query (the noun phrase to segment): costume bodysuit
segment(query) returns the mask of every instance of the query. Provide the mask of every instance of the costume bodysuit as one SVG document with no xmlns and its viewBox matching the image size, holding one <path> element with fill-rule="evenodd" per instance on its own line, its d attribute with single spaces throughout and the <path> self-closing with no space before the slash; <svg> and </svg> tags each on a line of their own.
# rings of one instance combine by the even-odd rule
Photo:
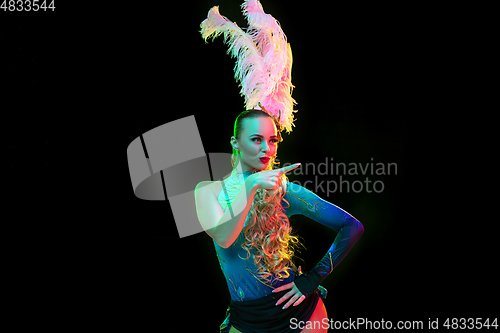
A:
<svg viewBox="0 0 500 333">
<path fill-rule="evenodd" d="M 323 258 L 311 272 L 303 274 L 315 281 L 310 283 L 308 292 L 304 291 L 297 285 L 303 294 L 307 295 L 338 265 L 361 235 L 364 229 L 361 223 L 348 213 L 336 206 L 322 199 L 302 186 L 286 181 L 286 193 L 284 197 L 289 204 L 283 203 L 285 214 L 289 217 L 297 214 L 301 214 L 322 224 L 338 232 L 331 247 Z M 215 248 L 222 271 L 226 279 L 232 302 L 246 302 L 256 300 L 272 294 L 272 290 L 282 285 L 290 283 L 296 279 L 295 272 L 290 269 L 288 278 L 280 281 L 273 279 L 269 281 L 263 281 L 256 276 L 257 268 L 251 255 L 248 259 L 241 259 L 247 257 L 247 252 L 240 247 L 244 241 L 243 230 L 232 245 L 227 248 L 220 247 L 214 240 Z M 227 198 L 223 189 L 218 196 L 218 201 L 222 204 Z M 245 180 L 253 172 L 244 172 L 243 176 Z"/>
</svg>

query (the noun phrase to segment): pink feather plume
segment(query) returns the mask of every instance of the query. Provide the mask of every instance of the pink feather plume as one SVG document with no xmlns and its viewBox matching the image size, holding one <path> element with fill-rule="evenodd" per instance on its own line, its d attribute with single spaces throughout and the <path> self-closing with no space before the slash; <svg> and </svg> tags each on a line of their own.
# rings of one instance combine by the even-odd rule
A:
<svg viewBox="0 0 500 333">
<path fill-rule="evenodd" d="M 228 51 L 236 60 L 235 71 L 235 78 L 240 84 L 240 93 L 245 99 L 245 105 L 247 109 L 258 108 L 259 101 L 267 112 L 279 119 L 282 126 L 287 132 L 291 132 L 294 120 L 293 107 L 296 103 L 291 94 L 294 87 L 291 82 L 292 51 L 285 35 L 276 19 L 263 11 L 263 7 L 258 0 L 246 0 L 242 5 L 243 12 L 248 22 L 248 27 L 246 33 L 234 23 L 229 21 L 219 13 L 217 5 L 209 11 L 207 18 L 201 24 L 201 34 L 205 41 L 211 36 L 214 38 L 224 33 L 224 41 L 229 47 Z"/>
</svg>

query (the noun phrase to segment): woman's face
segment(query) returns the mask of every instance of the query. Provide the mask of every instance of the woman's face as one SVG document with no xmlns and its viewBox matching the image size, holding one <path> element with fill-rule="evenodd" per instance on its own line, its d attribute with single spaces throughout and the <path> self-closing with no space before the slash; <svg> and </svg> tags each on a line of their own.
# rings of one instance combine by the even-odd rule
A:
<svg viewBox="0 0 500 333">
<path fill-rule="evenodd" d="M 268 117 L 259 117 L 255 118 L 248 118 L 243 120 L 243 129 L 238 140 L 233 136 L 231 139 L 232 146 L 239 151 L 239 153 L 242 171 L 264 170 L 268 167 L 270 160 L 276 153 L 278 141 L 277 130 L 273 120 Z"/>
</svg>

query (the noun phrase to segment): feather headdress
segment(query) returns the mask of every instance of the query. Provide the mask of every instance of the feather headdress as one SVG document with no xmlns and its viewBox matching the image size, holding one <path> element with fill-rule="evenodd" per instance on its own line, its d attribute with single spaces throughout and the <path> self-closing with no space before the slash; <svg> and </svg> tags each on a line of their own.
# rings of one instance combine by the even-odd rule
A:
<svg viewBox="0 0 500 333">
<path fill-rule="evenodd" d="M 292 131 L 294 116 L 293 106 L 298 103 L 291 96 L 293 88 L 291 81 L 292 54 L 290 45 L 277 20 L 270 15 L 265 13 L 261 4 L 258 0 L 245 0 L 241 7 L 248 22 L 248 26 L 245 33 L 236 23 L 230 21 L 219 13 L 218 6 L 211 8 L 206 19 L 201 24 L 201 33 L 204 40 L 224 34 L 224 42 L 229 46 L 228 53 L 237 60 L 234 69 L 235 78 L 241 87 L 240 94 L 244 96 L 246 109 L 255 109 L 259 108 L 278 119 L 280 124 L 288 133 Z"/>
</svg>

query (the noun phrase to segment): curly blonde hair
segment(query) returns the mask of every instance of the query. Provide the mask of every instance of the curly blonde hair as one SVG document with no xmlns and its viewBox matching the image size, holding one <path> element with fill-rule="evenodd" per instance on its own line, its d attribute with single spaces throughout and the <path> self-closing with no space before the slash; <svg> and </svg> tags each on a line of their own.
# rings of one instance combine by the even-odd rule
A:
<svg viewBox="0 0 500 333">
<path fill-rule="evenodd" d="M 290 270 L 298 271 L 292 260 L 295 251 L 301 244 L 298 237 L 292 234 L 292 228 L 286 215 L 283 210 L 282 201 L 289 205 L 284 198 L 287 176 L 283 175 L 279 178 L 276 190 L 257 189 L 248 216 L 248 222 L 243 230 L 244 240 L 242 247 L 247 253 L 246 260 L 252 256 L 257 267 L 257 276 L 266 281 L 287 279 L 290 275 Z M 260 110 L 245 110 L 235 120 L 234 134 L 235 138 L 239 138 L 243 128 L 243 119 L 267 116 L 276 121 L 266 113 Z M 273 170 L 280 162 L 275 162 L 277 155 L 271 157 L 267 168 L 261 171 Z M 231 160 L 233 167 L 237 161 L 237 151 L 233 149 L 233 154 Z M 278 130 L 279 142 L 282 140 Z"/>
</svg>

